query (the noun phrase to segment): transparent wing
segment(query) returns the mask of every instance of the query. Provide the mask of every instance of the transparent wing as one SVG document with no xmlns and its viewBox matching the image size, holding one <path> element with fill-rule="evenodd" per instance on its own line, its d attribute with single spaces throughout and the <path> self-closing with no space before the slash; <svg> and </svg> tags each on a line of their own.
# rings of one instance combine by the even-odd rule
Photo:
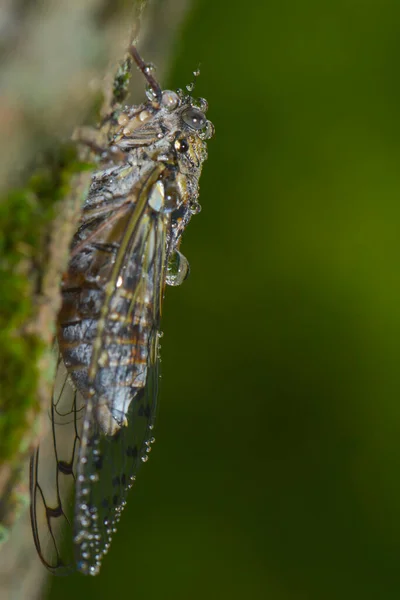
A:
<svg viewBox="0 0 400 600">
<path fill-rule="evenodd" d="M 53 395 L 48 422 L 43 424 L 49 428 L 44 433 L 42 441 L 31 460 L 30 475 L 31 507 L 31 521 L 34 540 L 39 556 L 48 569 L 59 574 L 67 573 L 75 566 L 70 532 L 68 536 L 65 525 L 68 525 L 71 533 L 72 504 L 71 493 L 75 478 L 80 442 L 80 431 L 82 427 L 84 406 L 82 397 L 71 385 L 63 361 L 59 356 Z"/>
<path fill-rule="evenodd" d="M 129 238 L 120 245 L 126 253 L 124 260 L 119 261 L 117 257 L 106 302 L 94 347 L 90 370 L 92 389 L 87 402 L 82 432 L 80 455 L 77 467 L 77 482 L 74 524 L 74 542 L 77 568 L 84 573 L 97 574 L 100 568 L 102 557 L 106 554 L 139 466 L 147 460 L 152 441 L 157 402 L 158 372 L 158 332 L 165 272 L 166 236 L 168 217 L 145 209 L 126 232 Z"/>
<path fill-rule="evenodd" d="M 132 486 L 140 465 L 147 460 L 151 445 L 154 440 L 153 433 L 157 403 L 158 369 L 158 360 L 152 359 L 147 379 L 147 384 L 142 393 L 137 394 L 130 407 L 127 426 L 121 429 L 113 436 L 108 438 L 104 435 L 96 417 L 95 399 L 90 400 L 86 411 L 81 458 L 79 465 L 74 528 L 74 537 L 77 569 L 84 573 L 97 574 L 100 568 L 102 558 L 108 552 L 112 536 L 115 531 L 125 505 L 128 491 Z M 153 335 L 153 353 L 157 352 L 157 336 Z"/>
<path fill-rule="evenodd" d="M 59 574 L 67 573 L 75 566 L 84 573 L 96 574 L 99 570 L 102 557 L 106 553 L 139 466 L 146 461 L 151 447 L 156 409 L 158 380 L 158 336 L 162 297 L 165 279 L 167 234 L 170 224 L 170 216 L 150 209 L 148 203 L 148 189 L 144 187 L 132 209 L 124 214 L 126 226 L 104 283 L 105 289 L 103 305 L 96 322 L 92 319 L 83 337 L 92 353 L 88 375 L 89 387 L 84 398 L 70 382 L 70 377 L 62 360 L 59 361 L 50 415 L 51 430 L 31 461 L 31 516 L 34 539 L 41 561 L 53 572 Z M 99 227 L 89 239 L 92 246 L 101 241 L 102 231 Z M 74 511 L 72 505 L 71 487 L 76 484 Z M 159 176 L 157 169 L 152 175 L 154 180 Z"/>
</svg>

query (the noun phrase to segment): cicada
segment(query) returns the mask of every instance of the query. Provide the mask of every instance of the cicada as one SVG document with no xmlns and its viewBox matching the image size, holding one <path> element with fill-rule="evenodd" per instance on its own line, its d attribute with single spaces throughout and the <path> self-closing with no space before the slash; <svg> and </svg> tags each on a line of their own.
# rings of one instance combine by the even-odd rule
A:
<svg viewBox="0 0 400 600">
<path fill-rule="evenodd" d="M 179 250 L 181 238 L 193 214 L 198 212 L 199 179 L 203 163 L 207 156 L 206 141 L 213 134 L 213 126 L 206 117 L 207 103 L 204 99 L 195 100 L 183 91 L 162 90 L 154 76 L 152 67 L 145 64 L 133 45 L 129 52 L 147 80 L 147 100 L 139 106 L 115 106 L 98 130 L 107 132 L 106 144 L 90 144 L 98 154 L 99 167 L 93 174 L 90 188 L 71 247 L 69 266 L 62 280 L 62 307 L 58 318 L 57 333 L 59 359 L 51 406 L 51 434 L 36 452 L 31 462 L 31 518 L 35 545 L 42 561 L 52 572 L 61 573 L 75 568 L 85 574 L 97 575 L 140 465 L 147 460 L 152 443 L 157 401 L 160 323 L 162 303 L 166 284 L 179 285 L 188 273 L 188 262 Z M 71 544 L 61 542 L 65 526 L 71 527 Z M 68 483 L 75 485 L 73 508 L 69 507 Z"/>
</svg>

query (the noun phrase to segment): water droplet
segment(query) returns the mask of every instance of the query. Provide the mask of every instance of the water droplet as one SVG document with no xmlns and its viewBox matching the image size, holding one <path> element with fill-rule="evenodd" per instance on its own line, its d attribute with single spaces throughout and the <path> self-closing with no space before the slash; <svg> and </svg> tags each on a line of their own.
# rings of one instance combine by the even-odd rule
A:
<svg viewBox="0 0 400 600">
<path fill-rule="evenodd" d="M 207 140 L 213 137 L 215 132 L 215 130 L 214 125 L 210 122 L 212 121 L 207 121 L 204 131 L 203 131 L 199 133 L 199 137 L 203 140 Z"/>
<path fill-rule="evenodd" d="M 74 542 L 77 544 L 81 543 L 87 536 L 87 532 L 84 530 L 80 530 L 74 537 Z M 87 548 L 87 543 L 86 546 Z"/>
<path fill-rule="evenodd" d="M 201 205 L 196 201 L 190 202 L 189 209 L 192 215 L 197 214 L 201 212 Z"/>
<path fill-rule="evenodd" d="M 87 570 L 88 566 L 86 562 L 80 561 L 78 564 L 78 569 L 83 572 L 87 572 Z"/>
<path fill-rule="evenodd" d="M 147 86 L 145 92 L 146 96 L 150 102 L 157 100 L 157 91 L 152 88 L 151 86 Z"/>
<path fill-rule="evenodd" d="M 83 516 L 81 516 L 80 519 L 79 519 L 82 526 L 82 527 L 86 528 L 89 527 L 90 523 L 90 521 L 87 517 Z"/>
<path fill-rule="evenodd" d="M 166 283 L 171 286 L 176 286 L 181 285 L 188 275 L 190 270 L 189 264 L 186 258 L 183 254 L 178 251 L 174 251 L 169 258 L 167 268 Z"/>
<path fill-rule="evenodd" d="M 200 110 L 201 112 L 206 113 L 208 109 L 208 103 L 206 99 L 201 97 L 194 100 L 193 99 L 192 106 Z"/>
<path fill-rule="evenodd" d="M 141 457 L 142 462 L 147 462 L 147 461 L 149 457 L 146 455 L 145 455 Z"/>
<path fill-rule="evenodd" d="M 152 115 L 152 113 L 147 110 L 144 110 L 140 112 L 139 116 L 139 120 L 144 123 L 150 119 Z"/>
<path fill-rule="evenodd" d="M 162 97 L 161 102 L 162 104 L 167 110 L 172 111 L 176 109 L 179 105 L 180 101 L 179 102 L 179 97 L 177 93 L 173 91 L 167 90 L 166 90 L 162 93 Z"/>
<path fill-rule="evenodd" d="M 168 213 L 178 208 L 181 203 L 181 196 L 178 187 L 175 183 L 170 183 L 165 187 L 164 207 L 164 211 Z"/>
<path fill-rule="evenodd" d="M 117 121 L 119 125 L 124 126 L 126 126 L 129 121 L 129 117 L 126 114 L 122 113 L 118 116 L 118 117 Z"/>
<path fill-rule="evenodd" d="M 151 63 L 147 63 L 144 69 L 145 74 L 149 75 L 153 74 L 156 70 L 156 69 L 155 65 Z"/>
</svg>

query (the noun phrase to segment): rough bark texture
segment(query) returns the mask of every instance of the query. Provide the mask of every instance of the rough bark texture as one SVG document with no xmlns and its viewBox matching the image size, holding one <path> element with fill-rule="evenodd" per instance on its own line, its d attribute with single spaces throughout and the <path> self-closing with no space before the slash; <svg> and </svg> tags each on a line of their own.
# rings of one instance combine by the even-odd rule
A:
<svg viewBox="0 0 400 600">
<path fill-rule="evenodd" d="M 0 287 L 2 294 L 0 305 L 0 455 L 0 600 L 42 597 L 41 587 L 46 573 L 35 554 L 26 507 L 29 502 L 27 482 L 27 461 L 48 416 L 53 370 L 52 344 L 56 317 L 60 305 L 59 282 L 68 258 L 68 247 L 79 216 L 79 209 L 90 182 L 91 164 L 82 158 L 68 141 L 75 127 L 96 120 L 107 85 L 130 40 L 137 37 L 143 14 L 147 17 L 141 30 L 141 52 L 156 63 L 161 77 L 176 32 L 188 6 L 188 0 L 150 1 L 144 13 L 145 0 L 118 0 L 111 3 L 107 0 L 40 0 L 4 0 L 0 9 L 0 156 Z M 132 83 L 142 92 L 144 84 L 135 76 Z"/>
</svg>

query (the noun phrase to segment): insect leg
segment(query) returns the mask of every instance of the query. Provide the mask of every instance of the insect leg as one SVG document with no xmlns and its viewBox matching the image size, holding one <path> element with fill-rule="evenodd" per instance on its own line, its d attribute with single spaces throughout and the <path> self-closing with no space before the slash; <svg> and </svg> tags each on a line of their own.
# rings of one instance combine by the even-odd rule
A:
<svg viewBox="0 0 400 600">
<path fill-rule="evenodd" d="M 125 154 L 114 146 L 111 149 L 109 143 L 105 136 L 105 132 L 101 129 L 96 129 L 92 127 L 83 126 L 76 128 L 73 134 L 72 139 L 90 150 L 95 155 L 100 157 L 105 162 L 111 160 L 115 163 L 119 161 L 124 161 L 126 158 Z"/>
</svg>

